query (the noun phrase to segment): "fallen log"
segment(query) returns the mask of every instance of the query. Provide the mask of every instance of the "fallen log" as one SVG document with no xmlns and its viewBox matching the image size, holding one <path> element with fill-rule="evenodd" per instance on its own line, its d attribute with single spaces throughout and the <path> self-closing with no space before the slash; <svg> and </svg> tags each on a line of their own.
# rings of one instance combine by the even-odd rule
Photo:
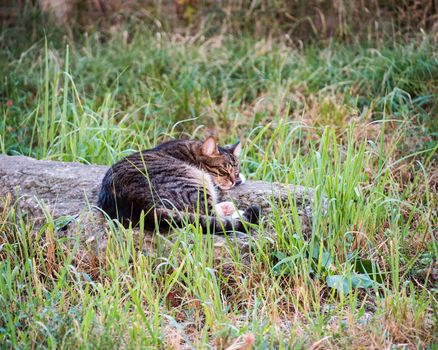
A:
<svg viewBox="0 0 438 350">
<path fill-rule="evenodd" d="M 74 221 L 65 232 L 58 232 L 59 235 L 79 237 L 85 250 L 99 256 L 105 251 L 111 229 L 101 212 L 95 206 L 102 179 L 109 167 L 102 166 L 39 160 L 23 156 L 12 156 L 0 155 L 0 197 L 12 196 L 19 213 L 24 214 L 34 222 L 34 228 L 38 229 L 48 220 L 56 220 L 60 218 L 71 217 Z M 223 194 L 227 199 L 235 202 L 240 209 L 255 203 L 261 207 L 263 216 L 268 215 L 275 206 L 288 206 L 291 202 L 296 206 L 302 230 L 305 235 L 310 234 L 312 212 L 315 194 L 315 190 L 301 186 L 289 185 L 259 181 L 249 181 Z M 223 257 L 227 255 L 225 251 L 230 241 L 236 243 L 240 250 L 244 252 L 248 250 L 248 235 L 239 234 L 226 238 L 220 235 L 211 236 L 214 241 L 215 257 Z M 152 232 L 141 232 L 134 228 L 133 233 L 137 238 L 142 236 L 142 242 L 137 241 L 137 245 L 149 253 L 154 252 L 156 235 Z M 326 200 L 322 200 L 322 210 L 326 209 Z M 121 226 L 116 230 L 124 230 Z"/>
</svg>

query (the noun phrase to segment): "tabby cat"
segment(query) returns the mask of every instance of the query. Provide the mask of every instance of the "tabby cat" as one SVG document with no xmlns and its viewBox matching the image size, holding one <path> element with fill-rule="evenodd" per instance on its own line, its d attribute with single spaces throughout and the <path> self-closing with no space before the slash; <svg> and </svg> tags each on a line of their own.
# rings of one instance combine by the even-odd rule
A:
<svg viewBox="0 0 438 350">
<path fill-rule="evenodd" d="M 230 230 L 244 231 L 243 221 L 257 224 L 261 209 L 254 205 L 242 212 L 235 209 L 232 202 L 220 202 L 220 190 L 228 190 L 241 183 L 241 177 L 238 157 L 241 151 L 240 142 L 228 147 L 219 147 L 214 137 L 209 137 L 204 142 L 188 140 L 175 140 L 163 143 L 155 148 L 135 153 L 114 164 L 108 171 L 103 180 L 97 205 L 111 218 L 120 220 L 125 226 L 131 222 L 134 226 L 138 223 L 142 211 L 145 213 L 145 226 L 153 228 L 157 219 L 161 227 L 171 222 L 181 225 L 185 222 L 195 223 L 197 217 L 194 213 L 199 213 L 199 222 L 204 229 L 208 228 L 215 232 L 232 231 Z"/>
</svg>

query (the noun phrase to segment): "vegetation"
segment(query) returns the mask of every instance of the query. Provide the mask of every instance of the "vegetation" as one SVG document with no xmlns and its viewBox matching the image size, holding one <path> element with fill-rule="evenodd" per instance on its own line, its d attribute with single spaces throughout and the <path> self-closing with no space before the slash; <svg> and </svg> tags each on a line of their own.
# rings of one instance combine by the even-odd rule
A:
<svg viewBox="0 0 438 350">
<path fill-rule="evenodd" d="M 0 213 L 0 343 L 2 348 L 199 348 L 238 349 L 253 343 L 254 348 L 432 348 L 436 347 L 437 236 L 438 178 L 437 163 L 438 111 L 438 44 L 432 34 L 407 34 L 396 40 L 374 40 L 349 44 L 345 42 L 307 43 L 298 48 L 283 38 L 261 39 L 248 35 L 238 38 L 229 35 L 183 36 L 170 32 L 157 32 L 138 23 L 110 35 L 92 31 L 67 40 L 59 28 L 48 26 L 42 31 L 40 14 L 32 13 L 23 26 L 4 26 L 0 35 L 0 109 L 0 152 L 10 154 L 21 154 L 39 158 L 109 165 L 135 150 L 148 148 L 172 137 L 200 138 L 213 131 L 224 144 L 240 138 L 244 143 L 242 167 L 248 178 L 304 185 L 318 189 L 311 237 L 304 237 L 294 216 L 297 209 L 291 198 L 291 211 L 277 206 L 270 217 L 265 217 L 251 244 L 251 262 L 243 265 L 239 251 L 234 253 L 233 263 L 222 270 L 213 267 L 212 248 L 197 226 L 176 229 L 171 235 L 157 235 L 158 241 L 175 241 L 169 256 L 150 256 L 132 248 L 132 230 L 112 228 L 104 265 L 98 265 L 96 274 L 86 273 L 74 259 L 77 246 L 56 238 L 56 226 L 49 214 L 44 228 L 35 231 L 31 220 L 16 215 L 14 203 L 3 197 Z M 319 205 L 322 193 L 330 198 L 329 211 L 324 215 Z"/>
</svg>

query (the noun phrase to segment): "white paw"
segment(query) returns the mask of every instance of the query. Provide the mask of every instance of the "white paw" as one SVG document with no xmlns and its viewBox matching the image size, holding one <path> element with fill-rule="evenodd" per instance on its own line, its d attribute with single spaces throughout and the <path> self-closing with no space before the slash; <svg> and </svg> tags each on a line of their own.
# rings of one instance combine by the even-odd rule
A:
<svg viewBox="0 0 438 350">
<path fill-rule="evenodd" d="M 233 203 L 231 202 L 222 202 L 215 205 L 215 209 L 218 215 L 222 217 L 226 216 L 230 216 L 234 214 L 232 213 L 235 213 L 237 209 Z"/>
<path fill-rule="evenodd" d="M 231 218 L 234 219 L 241 218 L 243 216 L 244 212 L 245 211 L 240 210 L 236 210 L 232 215 Z"/>
</svg>

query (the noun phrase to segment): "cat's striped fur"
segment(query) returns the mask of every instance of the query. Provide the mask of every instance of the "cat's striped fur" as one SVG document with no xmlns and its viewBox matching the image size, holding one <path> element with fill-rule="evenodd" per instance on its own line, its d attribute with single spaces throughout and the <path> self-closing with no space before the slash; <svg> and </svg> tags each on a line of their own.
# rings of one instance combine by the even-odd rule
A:
<svg viewBox="0 0 438 350">
<path fill-rule="evenodd" d="M 130 221 L 135 225 L 139 220 L 142 210 L 145 215 L 145 223 L 153 228 L 157 219 L 161 227 L 171 222 L 180 225 L 186 222 L 195 223 L 198 217 L 202 227 L 218 232 L 236 230 L 240 231 L 244 230 L 244 226 L 240 218 L 234 219 L 217 216 L 214 210 L 216 204 L 220 202 L 220 197 L 218 189 L 228 190 L 240 182 L 238 157 L 241 148 L 240 142 L 230 147 L 219 147 L 212 136 L 203 142 L 187 140 L 177 140 L 166 142 L 152 149 L 136 153 L 125 158 L 112 166 L 106 174 L 103 180 L 99 196 L 98 206 L 104 210 L 110 218 L 117 219 L 126 225 Z M 259 209 L 256 205 L 246 209 L 242 216 L 243 220 L 253 223 L 258 222 Z"/>
</svg>

